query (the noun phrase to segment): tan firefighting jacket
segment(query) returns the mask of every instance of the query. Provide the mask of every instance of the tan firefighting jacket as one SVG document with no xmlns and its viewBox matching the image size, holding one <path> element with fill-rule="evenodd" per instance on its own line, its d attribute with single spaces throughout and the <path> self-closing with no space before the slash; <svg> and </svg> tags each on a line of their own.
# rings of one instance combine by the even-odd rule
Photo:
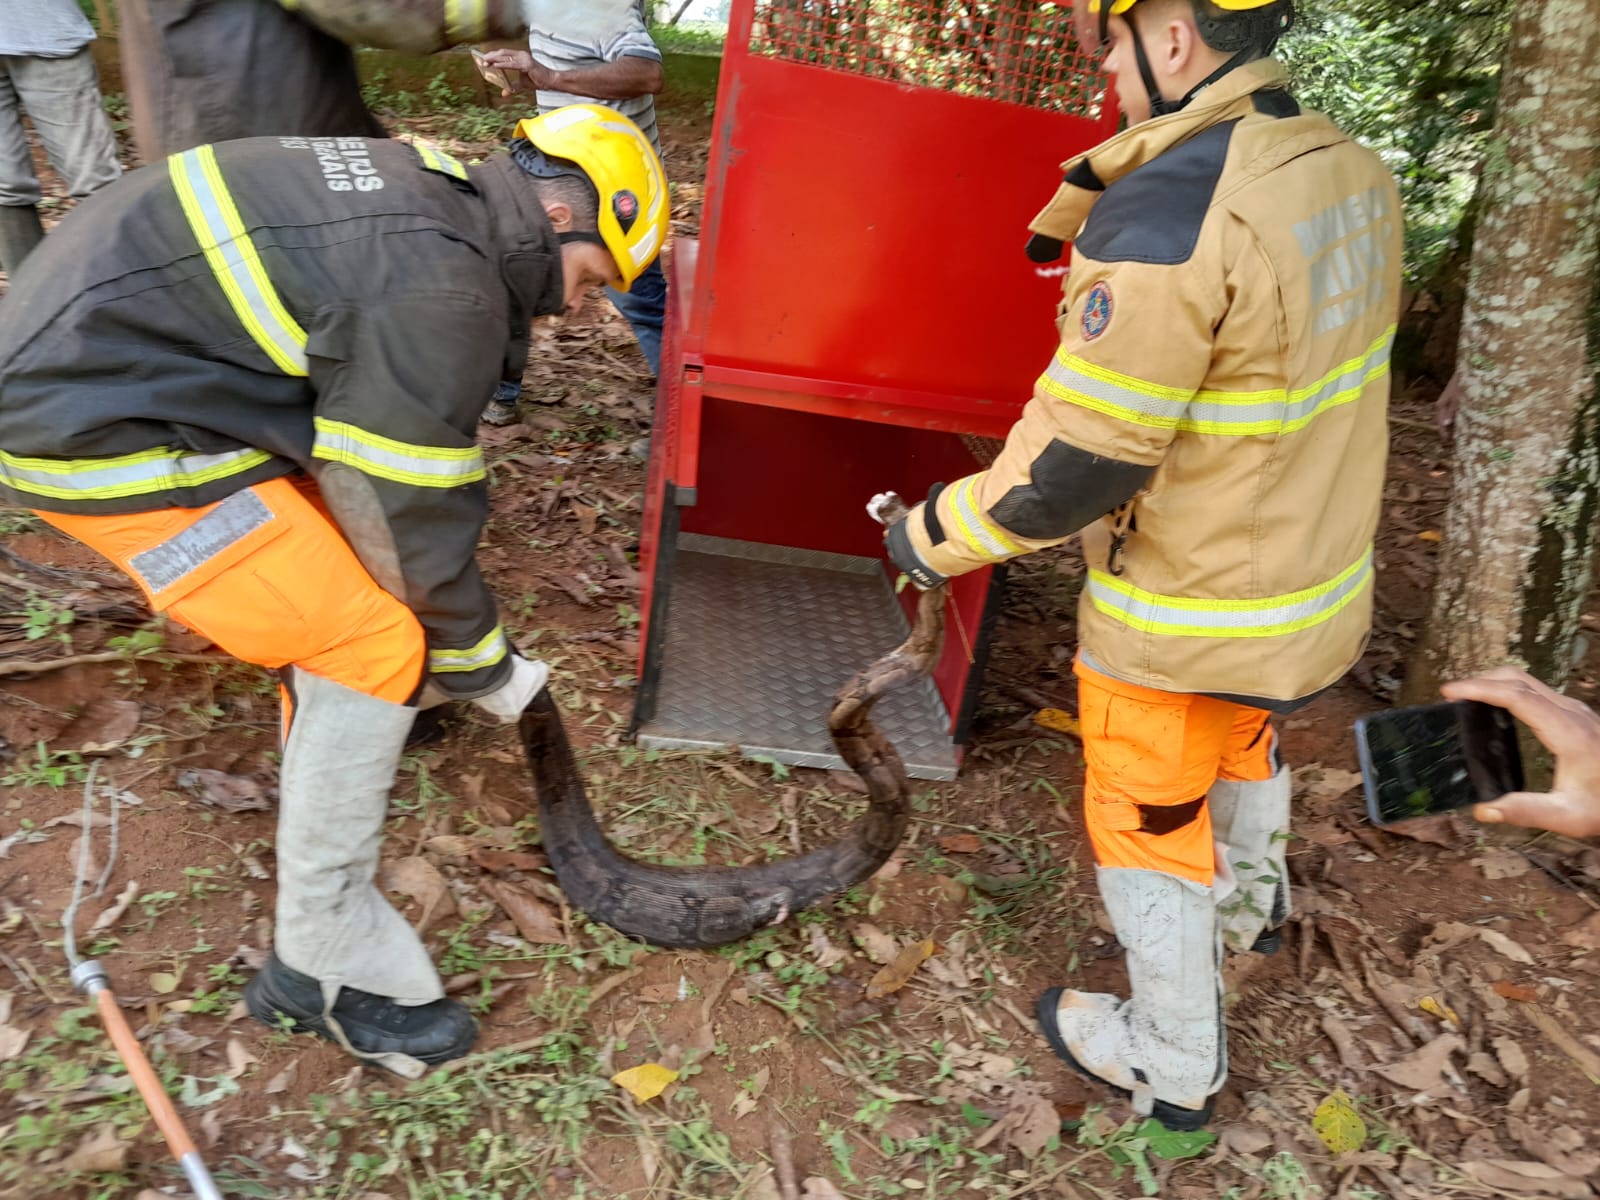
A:
<svg viewBox="0 0 1600 1200">
<path fill-rule="evenodd" d="M 1319 114 L 1302 111 L 1285 91 L 1282 67 L 1268 60 L 1240 68 L 1203 93 L 1186 110 L 1133 127 L 1066 165 L 1066 181 L 1032 228 L 1075 245 L 1058 320 L 1061 344 L 994 465 L 941 491 L 930 519 L 919 507 L 905 524 L 912 548 L 931 570 L 948 577 L 1057 543 L 1063 537 L 1029 538 L 1007 523 L 1007 494 L 1062 483 L 1040 477 L 1055 439 L 1095 456 L 1155 468 L 1135 500 L 1082 532 L 1088 570 L 1079 611 L 1080 645 L 1090 666 L 1125 681 L 1166 690 L 1292 702 L 1336 681 L 1357 660 L 1369 631 L 1373 591 L 1373 546 L 1386 460 L 1389 363 L 1399 304 L 1402 222 L 1396 185 L 1381 162 Z"/>
</svg>

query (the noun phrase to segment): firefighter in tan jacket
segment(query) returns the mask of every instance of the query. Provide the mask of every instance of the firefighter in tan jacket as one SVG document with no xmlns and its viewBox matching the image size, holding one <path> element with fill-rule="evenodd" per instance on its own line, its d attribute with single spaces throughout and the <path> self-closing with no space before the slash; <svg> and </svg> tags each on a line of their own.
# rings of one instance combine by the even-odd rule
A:
<svg viewBox="0 0 1600 1200">
<path fill-rule="evenodd" d="M 1040 999 L 1039 1020 L 1055 1051 L 1082 1072 L 1133 1095 L 1137 1109 L 1179 1129 L 1203 1125 L 1227 1071 L 1220 993 L 1220 948 L 1272 950 L 1288 908 L 1284 848 L 1289 823 L 1290 775 L 1278 758 L 1270 717 L 1307 703 L 1355 664 L 1368 636 L 1373 596 L 1373 546 L 1385 466 L 1389 361 L 1399 302 L 1402 226 L 1397 192 L 1386 168 L 1321 115 L 1300 109 L 1270 51 L 1294 17 L 1290 0 L 1093 0 L 1129 129 L 1068 164 L 1061 190 L 1035 221 L 1030 255 L 1047 262 L 1074 240 L 1057 352 L 991 468 L 940 488 L 887 534 L 893 560 L 921 586 L 1061 542 L 1081 529 L 1088 572 L 1080 607 L 1080 700 L 1086 763 L 1086 821 L 1105 904 L 1125 950 L 1132 999 L 1055 988 Z"/>
</svg>

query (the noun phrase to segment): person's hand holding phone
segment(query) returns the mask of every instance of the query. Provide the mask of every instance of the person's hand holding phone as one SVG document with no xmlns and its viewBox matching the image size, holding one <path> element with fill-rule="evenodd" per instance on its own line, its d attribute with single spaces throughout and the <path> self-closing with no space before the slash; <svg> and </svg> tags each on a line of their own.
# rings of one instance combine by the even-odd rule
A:
<svg viewBox="0 0 1600 1200">
<path fill-rule="evenodd" d="M 1480 821 L 1528 826 L 1579 838 L 1600 836 L 1600 716 L 1580 701 L 1558 693 L 1520 669 L 1504 665 L 1477 678 L 1448 683 L 1440 691 L 1451 700 L 1474 700 L 1502 707 L 1521 720 L 1556 757 L 1554 787 L 1549 793 L 1512 792 L 1494 801 L 1475 806 L 1474 814 Z"/>
</svg>

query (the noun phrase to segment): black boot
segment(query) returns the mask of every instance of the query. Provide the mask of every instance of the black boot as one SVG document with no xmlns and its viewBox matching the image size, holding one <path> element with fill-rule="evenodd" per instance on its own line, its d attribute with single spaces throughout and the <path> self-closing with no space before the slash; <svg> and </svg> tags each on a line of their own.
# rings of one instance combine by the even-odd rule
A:
<svg viewBox="0 0 1600 1200">
<path fill-rule="evenodd" d="M 470 1051 L 477 1034 L 477 1024 L 462 1004 L 447 998 L 416 1006 L 402 1006 L 387 998 L 351 988 L 341 989 L 330 1014 L 352 1049 L 363 1055 L 401 1054 L 431 1065 L 460 1057 Z M 244 998 L 251 1014 L 264 1023 L 279 1028 L 285 1016 L 297 1031 L 309 1031 L 338 1043 L 339 1039 L 324 1016 L 321 986 L 316 979 L 287 967 L 273 954 L 245 989 Z"/>
<path fill-rule="evenodd" d="M 31 205 L 23 206 L 0 205 L 0 269 L 14 277 L 22 262 L 43 239 L 44 233 L 36 207 Z"/>
</svg>

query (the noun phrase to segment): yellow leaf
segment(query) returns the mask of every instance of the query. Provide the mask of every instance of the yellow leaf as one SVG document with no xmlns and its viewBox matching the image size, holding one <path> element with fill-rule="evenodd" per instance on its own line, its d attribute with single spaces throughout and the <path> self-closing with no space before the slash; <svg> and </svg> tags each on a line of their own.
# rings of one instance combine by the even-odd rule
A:
<svg viewBox="0 0 1600 1200">
<path fill-rule="evenodd" d="M 1061 710 L 1046 708 L 1037 712 L 1034 717 L 1035 724 L 1041 727 L 1082 739 L 1082 733 L 1079 720 L 1070 714 Z"/>
<path fill-rule="evenodd" d="M 1440 531 L 1432 530 L 1426 530 L 1417 534 L 1417 539 L 1426 543 L 1439 543 L 1442 539 L 1442 535 Z"/>
<path fill-rule="evenodd" d="M 179 984 L 179 979 L 177 975 L 167 972 L 157 972 L 149 976 L 149 983 L 154 992 L 158 994 L 168 994 L 176 990 Z"/>
<path fill-rule="evenodd" d="M 646 1102 L 660 1095 L 666 1087 L 679 1078 L 679 1072 L 653 1062 L 649 1062 L 624 1070 L 613 1076 L 610 1081 L 628 1091 L 637 1101 Z"/>
<path fill-rule="evenodd" d="M 1312 1124 L 1315 1132 L 1332 1153 L 1337 1154 L 1358 1150 L 1364 1145 L 1367 1137 L 1367 1127 L 1348 1095 L 1341 1088 L 1325 1098 L 1315 1111 Z"/>
<path fill-rule="evenodd" d="M 1432 996 L 1425 996 L 1418 1001 L 1418 1006 L 1424 1011 L 1438 1019 L 1447 1022 L 1458 1030 L 1463 1026 L 1457 1013 L 1449 1006 L 1442 1003 Z"/>
<path fill-rule="evenodd" d="M 920 964 L 935 953 L 937 945 L 930 939 L 925 939 L 900 950 L 893 961 L 878 971 L 869 982 L 865 994 L 867 999 L 877 999 L 897 991 L 905 986 Z"/>
</svg>

